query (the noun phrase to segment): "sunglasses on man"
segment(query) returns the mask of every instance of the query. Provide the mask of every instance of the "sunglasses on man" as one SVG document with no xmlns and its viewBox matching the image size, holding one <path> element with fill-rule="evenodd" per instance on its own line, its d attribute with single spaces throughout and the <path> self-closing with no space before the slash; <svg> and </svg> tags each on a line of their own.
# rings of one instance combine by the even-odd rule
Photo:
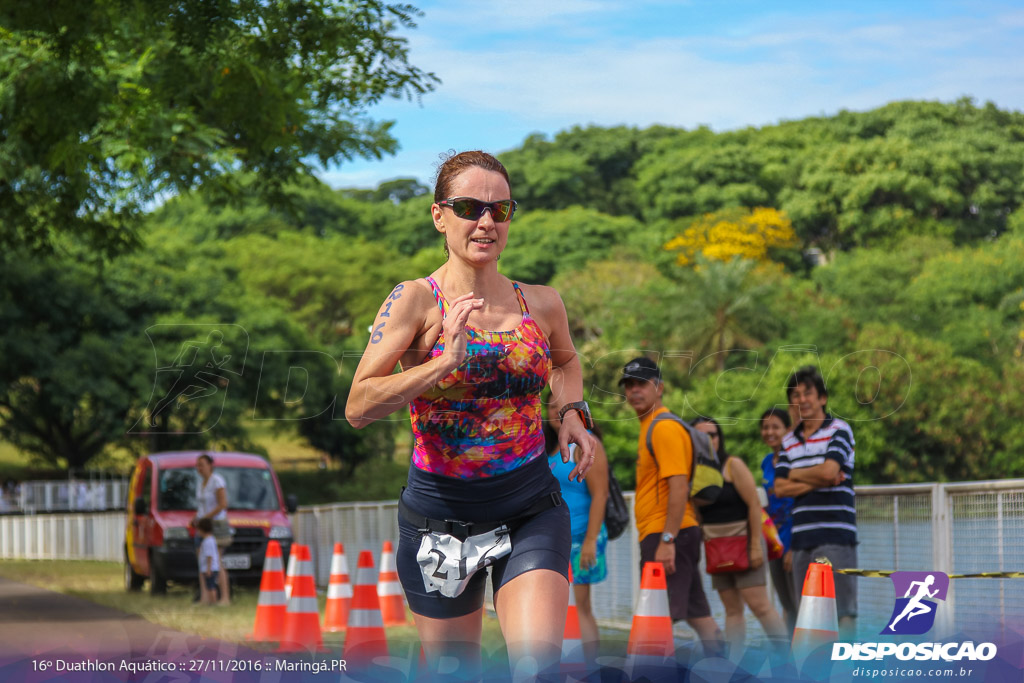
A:
<svg viewBox="0 0 1024 683">
<path fill-rule="evenodd" d="M 517 205 L 515 201 L 510 199 L 491 202 L 486 202 L 470 197 L 453 197 L 437 202 L 438 206 L 448 206 L 457 217 L 468 220 L 475 220 L 480 218 L 485 210 L 490 210 L 492 219 L 496 222 L 503 222 L 511 220 L 515 212 Z"/>
</svg>

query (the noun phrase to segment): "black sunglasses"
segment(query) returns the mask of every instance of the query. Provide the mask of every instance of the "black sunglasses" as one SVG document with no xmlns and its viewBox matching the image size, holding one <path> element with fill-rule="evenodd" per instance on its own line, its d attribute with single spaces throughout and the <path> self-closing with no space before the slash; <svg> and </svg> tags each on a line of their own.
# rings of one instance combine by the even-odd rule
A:
<svg viewBox="0 0 1024 683">
<path fill-rule="evenodd" d="M 517 202 L 510 199 L 491 202 L 486 202 L 470 197 L 453 197 L 437 202 L 438 206 L 448 206 L 457 217 L 469 220 L 475 220 L 480 218 L 485 210 L 490 210 L 492 219 L 496 222 L 503 222 L 511 220 L 517 207 Z"/>
</svg>

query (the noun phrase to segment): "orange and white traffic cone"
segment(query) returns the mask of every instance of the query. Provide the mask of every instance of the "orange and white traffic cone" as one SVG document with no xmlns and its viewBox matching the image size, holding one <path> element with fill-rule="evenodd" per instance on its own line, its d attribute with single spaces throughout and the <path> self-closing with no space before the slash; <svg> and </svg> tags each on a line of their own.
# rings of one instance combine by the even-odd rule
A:
<svg viewBox="0 0 1024 683">
<path fill-rule="evenodd" d="M 284 590 L 284 570 L 282 554 L 278 540 L 269 540 L 265 556 L 253 632 L 250 639 L 257 642 L 277 642 L 281 640 L 286 613 L 287 603 Z"/>
<path fill-rule="evenodd" d="M 358 666 L 369 665 L 375 657 L 388 655 L 387 643 L 377 590 L 377 579 L 371 552 L 365 549 L 358 556 L 357 568 L 352 600 L 348 616 L 348 623 L 343 652 L 343 658 L 350 663 L 354 662 Z"/>
<path fill-rule="evenodd" d="M 821 559 L 810 563 L 804 580 L 801 599 L 792 640 L 792 651 L 795 657 L 803 659 L 814 650 L 822 645 L 836 642 L 838 638 L 838 622 L 832 566 L 827 559 Z"/>
<path fill-rule="evenodd" d="M 582 668 L 585 662 L 581 632 L 573 586 L 573 573 L 570 565 L 569 572 L 569 599 L 565 625 L 563 635 L 561 661 L 563 670 Z"/>
<path fill-rule="evenodd" d="M 289 556 L 285 578 L 285 589 L 284 587 L 286 601 L 290 597 L 296 571 L 297 557 L 296 550 L 300 544 L 293 544 L 291 552 Z"/>
<path fill-rule="evenodd" d="M 322 638 L 319 620 L 319 612 L 309 547 L 302 544 L 293 548 L 293 553 L 296 557 L 296 572 L 292 589 L 288 602 L 279 652 L 323 651 Z"/>
<path fill-rule="evenodd" d="M 403 593 L 397 573 L 396 558 L 391 541 L 384 541 L 380 563 L 380 572 L 377 587 L 383 621 L 384 626 L 398 626 L 407 624 Z"/>
<path fill-rule="evenodd" d="M 324 632 L 336 632 L 345 630 L 348 619 L 348 614 L 353 593 L 348 573 L 348 568 L 342 543 L 336 541 L 332 557 L 324 620 Z"/>
<path fill-rule="evenodd" d="M 674 659 L 675 647 L 670 614 L 665 571 L 663 564 L 659 562 L 646 562 L 643 569 L 640 594 L 634 614 L 629 639 L 627 645 L 627 672 L 631 679 L 639 678 L 643 669 L 649 666 L 657 667 L 664 666 L 667 659 Z"/>
</svg>

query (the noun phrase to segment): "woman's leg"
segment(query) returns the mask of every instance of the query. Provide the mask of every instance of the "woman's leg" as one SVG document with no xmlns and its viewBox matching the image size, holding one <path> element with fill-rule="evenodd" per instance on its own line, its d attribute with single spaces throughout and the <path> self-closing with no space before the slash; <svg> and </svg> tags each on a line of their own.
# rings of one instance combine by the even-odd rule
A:
<svg viewBox="0 0 1024 683">
<path fill-rule="evenodd" d="M 758 619 L 775 648 L 780 648 L 786 647 L 788 636 L 785 624 L 770 600 L 765 585 L 742 588 L 739 592 L 744 601 Z"/>
<path fill-rule="evenodd" d="M 419 635 L 430 676 L 441 676 L 448 680 L 477 680 L 480 675 L 480 648 L 482 633 L 483 607 L 467 615 L 446 619 L 431 618 L 414 613 L 414 621 Z"/>
<path fill-rule="evenodd" d="M 593 664 L 596 660 L 598 652 L 599 636 L 599 630 L 592 610 L 590 584 L 572 585 L 574 594 L 585 660 L 588 665 Z"/>
<path fill-rule="evenodd" d="M 745 627 L 743 611 L 743 601 L 740 591 L 734 588 L 717 590 L 726 612 L 725 623 L 725 634 L 730 646 L 730 656 L 735 658 L 742 653 L 745 639 Z"/>
<path fill-rule="evenodd" d="M 556 571 L 544 569 L 536 569 L 516 576 L 501 587 L 495 595 L 495 606 L 502 632 L 506 642 L 513 681 L 532 680 L 540 673 L 559 666 L 569 595 L 569 585 L 565 577 Z"/>
<path fill-rule="evenodd" d="M 784 569 L 783 559 L 781 558 L 769 562 L 769 569 L 773 585 L 783 610 L 783 616 L 788 634 L 791 638 L 796 619 L 796 610 L 793 598 L 793 585 L 792 574 Z"/>
</svg>

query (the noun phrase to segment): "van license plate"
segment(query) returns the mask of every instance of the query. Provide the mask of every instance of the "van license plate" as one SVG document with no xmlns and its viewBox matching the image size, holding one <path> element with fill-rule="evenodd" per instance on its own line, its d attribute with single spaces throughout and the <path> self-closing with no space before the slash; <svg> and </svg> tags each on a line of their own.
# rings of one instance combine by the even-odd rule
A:
<svg viewBox="0 0 1024 683">
<path fill-rule="evenodd" d="M 251 564 L 251 557 L 247 554 L 229 554 L 223 556 L 222 563 L 225 569 L 246 570 L 250 568 Z"/>
</svg>

